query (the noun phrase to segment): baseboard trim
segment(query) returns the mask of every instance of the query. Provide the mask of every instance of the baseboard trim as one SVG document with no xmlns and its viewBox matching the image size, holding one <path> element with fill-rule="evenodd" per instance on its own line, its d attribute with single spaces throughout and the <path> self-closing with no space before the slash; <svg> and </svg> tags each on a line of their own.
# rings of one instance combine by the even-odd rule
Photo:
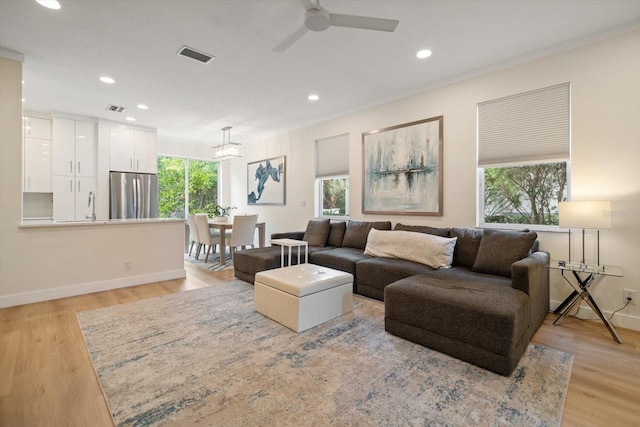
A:
<svg viewBox="0 0 640 427">
<path fill-rule="evenodd" d="M 141 275 L 102 281 L 92 282 L 69 286 L 30 292 L 0 296 L 0 308 L 3 308 L 45 301 L 103 291 L 151 283 L 182 278 L 186 277 L 186 269 L 172 270 L 149 274 Z"/>
<path fill-rule="evenodd" d="M 622 312 L 617 312 L 610 321 L 615 327 L 630 329 L 640 331 L 640 317 L 629 315 Z M 602 323 L 597 315 L 586 303 L 582 303 L 580 306 L 578 318 Z M 551 311 L 555 310 L 560 305 L 562 301 L 552 301 L 550 303 Z M 608 318 L 611 316 L 612 312 L 603 310 L 603 314 Z M 575 307 L 573 312 L 575 312 Z"/>
</svg>

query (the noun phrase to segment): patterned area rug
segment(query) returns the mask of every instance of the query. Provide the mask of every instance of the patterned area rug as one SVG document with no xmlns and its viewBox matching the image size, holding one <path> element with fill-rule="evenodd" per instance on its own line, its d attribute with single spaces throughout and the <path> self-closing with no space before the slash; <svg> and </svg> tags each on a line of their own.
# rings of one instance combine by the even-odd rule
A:
<svg viewBox="0 0 640 427">
<path fill-rule="evenodd" d="M 295 426 L 310 425 L 484 425 L 551 426 L 560 424 L 573 355 L 531 344 L 511 377 L 501 376 L 396 337 L 384 332 L 384 303 L 355 295 L 353 312 L 298 334 L 253 311 L 253 286 L 238 280 L 225 284 L 79 313 L 78 319 L 115 423 L 119 425 Z"/>
<path fill-rule="evenodd" d="M 232 263 L 230 253 L 228 252 L 225 253 L 225 258 L 226 264 L 221 267 L 219 263 L 220 256 L 218 253 L 214 253 L 210 254 L 208 259 L 206 263 L 204 262 L 205 258 L 205 254 L 201 253 L 199 256 L 199 259 L 195 259 L 195 255 L 193 251 L 191 256 L 185 253 L 185 261 L 195 265 L 201 268 L 204 268 L 210 271 L 220 271 L 234 268 Z"/>
</svg>

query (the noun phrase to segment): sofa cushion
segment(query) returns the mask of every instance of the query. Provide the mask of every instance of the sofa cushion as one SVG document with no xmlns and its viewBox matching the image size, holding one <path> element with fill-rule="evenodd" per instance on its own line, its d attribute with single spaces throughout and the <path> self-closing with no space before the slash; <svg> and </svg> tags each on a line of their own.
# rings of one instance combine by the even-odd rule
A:
<svg viewBox="0 0 640 427">
<path fill-rule="evenodd" d="M 511 231 L 493 230 L 489 229 L 484 231 L 480 244 L 475 262 L 473 266 L 473 271 L 483 273 L 501 275 L 507 277 L 511 277 L 511 265 L 515 262 L 520 260 L 526 257 L 537 237 L 536 232 L 526 231 Z"/>
<path fill-rule="evenodd" d="M 451 229 L 451 237 L 457 237 L 456 245 L 454 250 L 453 265 L 472 268 L 475 262 L 478 251 L 484 230 L 477 229 L 454 228 Z"/>
<path fill-rule="evenodd" d="M 354 248 L 364 250 L 366 246 L 369 231 L 373 228 L 381 230 L 391 230 L 391 221 L 371 222 L 362 222 L 349 220 L 346 230 L 342 245 L 344 247 Z"/>
<path fill-rule="evenodd" d="M 308 221 L 308 223 L 302 240 L 307 242 L 309 246 L 325 246 L 328 238 L 330 227 L 330 219 L 313 219 Z"/>
<path fill-rule="evenodd" d="M 394 230 L 403 231 L 409 231 L 430 234 L 443 237 L 452 237 L 450 234 L 452 228 L 437 228 L 428 226 L 412 225 L 406 225 L 398 223 L 394 226 Z"/>
<path fill-rule="evenodd" d="M 365 254 L 379 257 L 398 258 L 416 262 L 427 265 L 433 268 L 450 268 L 453 257 L 454 248 L 456 239 L 437 236 L 429 234 L 406 231 L 386 231 L 371 229 L 368 238 L 365 250 Z"/>
<path fill-rule="evenodd" d="M 330 229 L 329 234 L 326 245 L 336 247 L 341 247 L 344 237 L 346 229 L 346 221 L 341 221 L 337 222 L 330 222 Z"/>
</svg>

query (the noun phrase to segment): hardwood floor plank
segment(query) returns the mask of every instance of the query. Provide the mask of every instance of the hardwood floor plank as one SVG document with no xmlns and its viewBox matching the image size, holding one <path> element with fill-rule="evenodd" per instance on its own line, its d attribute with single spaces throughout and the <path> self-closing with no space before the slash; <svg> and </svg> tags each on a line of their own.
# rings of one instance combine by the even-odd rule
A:
<svg viewBox="0 0 640 427">
<path fill-rule="evenodd" d="M 233 270 L 210 272 L 186 263 L 187 278 L 179 279 L 15 307 L 0 309 L 0 426 L 111 426 L 112 421 L 76 318 L 78 312 L 221 284 L 233 279 Z M 601 323 L 567 318 L 558 326 L 553 325 L 554 316 L 549 314 L 533 338 L 533 342 L 573 354 L 574 363 L 564 409 L 563 426 L 640 426 L 640 332 L 618 329 L 624 344 L 615 343 Z"/>
</svg>

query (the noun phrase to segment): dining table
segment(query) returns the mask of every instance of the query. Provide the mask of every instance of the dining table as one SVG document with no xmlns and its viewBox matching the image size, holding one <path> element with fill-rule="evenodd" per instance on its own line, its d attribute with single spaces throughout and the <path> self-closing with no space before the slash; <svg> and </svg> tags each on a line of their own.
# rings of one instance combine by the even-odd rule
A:
<svg viewBox="0 0 640 427">
<path fill-rule="evenodd" d="M 226 242 L 226 230 L 233 230 L 233 221 L 223 221 L 209 220 L 208 223 L 210 229 L 215 229 L 219 231 L 220 237 L 220 259 L 219 263 L 221 267 L 225 266 L 226 262 L 225 256 L 227 247 Z M 260 248 L 263 248 L 265 245 L 265 222 L 256 222 L 256 228 L 258 231 L 258 243 Z"/>
</svg>

